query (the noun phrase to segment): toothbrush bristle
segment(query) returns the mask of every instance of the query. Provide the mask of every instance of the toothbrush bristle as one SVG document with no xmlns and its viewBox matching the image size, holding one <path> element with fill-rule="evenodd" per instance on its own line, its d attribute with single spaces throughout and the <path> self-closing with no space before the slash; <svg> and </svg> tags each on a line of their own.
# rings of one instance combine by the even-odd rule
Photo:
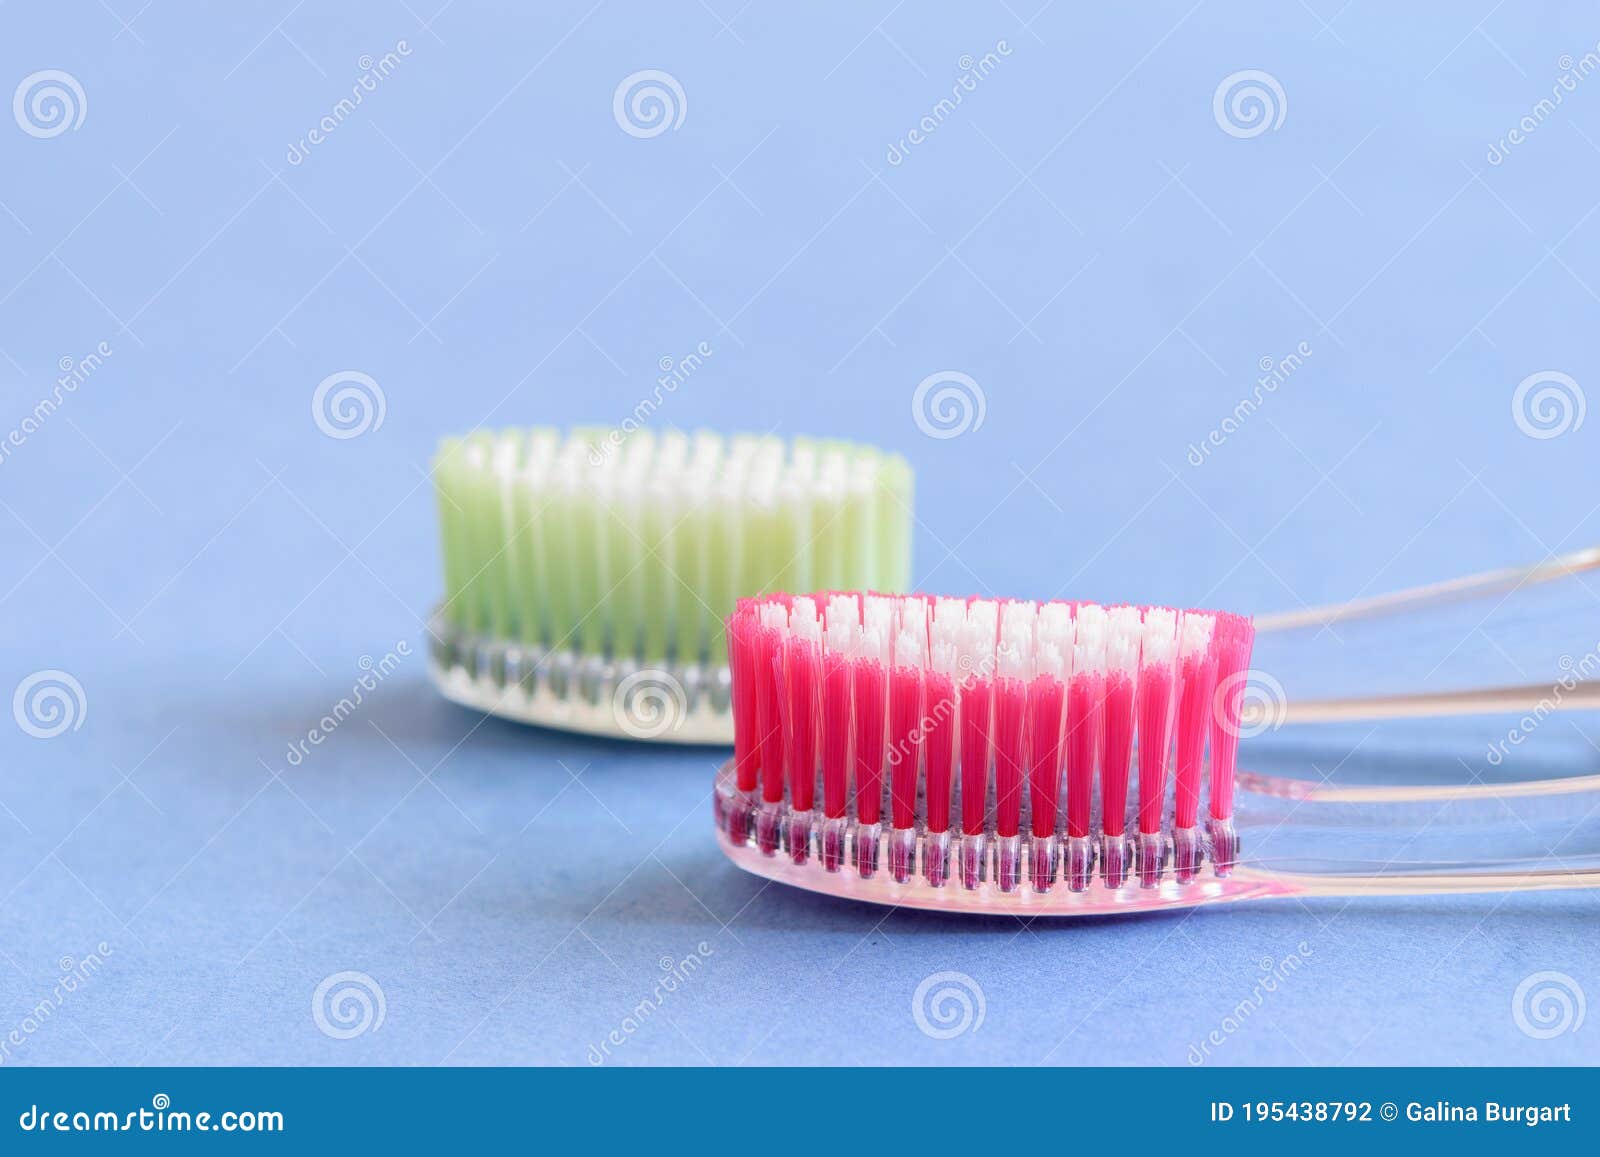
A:
<svg viewBox="0 0 1600 1157">
<path fill-rule="evenodd" d="M 853 744 L 855 753 L 856 801 L 858 819 L 865 824 L 877 824 L 881 815 L 887 679 L 882 653 L 886 644 L 885 627 L 875 610 L 892 611 L 887 601 L 871 595 L 864 602 L 865 621 L 860 633 L 852 663 Z"/>
<path fill-rule="evenodd" d="M 995 714 L 994 731 L 996 812 L 995 832 L 1003 841 L 1019 835 L 1022 808 L 1023 784 L 1028 763 L 1026 721 L 1028 688 L 1033 679 L 1033 622 L 1036 615 L 1036 604 L 1008 601 L 1000 606 L 997 654 L 998 677 L 995 682 Z"/>
<path fill-rule="evenodd" d="M 1102 708 L 1105 689 L 1106 640 L 1108 618 L 1104 607 L 1087 602 L 1075 608 L 1075 639 L 1071 680 L 1068 691 L 1066 717 L 1067 802 L 1066 830 L 1070 839 L 1083 839 L 1089 837 L 1096 765 L 1102 746 Z"/>
<path fill-rule="evenodd" d="M 957 672 L 959 668 L 959 633 L 965 618 L 965 606 L 951 603 L 942 616 L 936 605 L 931 632 L 930 665 L 924 676 L 924 688 L 927 728 L 924 740 L 926 787 L 926 826 L 930 832 L 940 835 L 949 831 L 954 785 L 955 740 L 957 725 Z"/>
<path fill-rule="evenodd" d="M 1146 616 L 1137 607 L 1118 607 L 1110 612 L 1106 656 L 1106 682 L 1103 702 L 1104 740 L 1101 775 L 1102 834 L 1120 835 L 1126 812 L 1134 748 L 1136 691 L 1140 670 Z M 1166 608 L 1152 608 L 1148 615 L 1160 622 L 1162 616 L 1171 617 Z M 1154 761 L 1159 765 L 1162 761 L 1159 754 Z"/>
<path fill-rule="evenodd" d="M 1212 776 L 1210 786 L 1210 812 L 1221 819 L 1230 819 L 1233 813 L 1233 792 L 1237 747 L 1240 735 L 1243 688 L 1240 684 L 1249 666 L 1254 630 L 1249 620 L 1232 614 L 1218 616 L 1216 647 L 1216 680 L 1219 687 L 1226 687 L 1228 693 L 1216 696 L 1210 722 Z"/>
<path fill-rule="evenodd" d="M 922 679 L 926 641 L 923 629 L 915 619 L 916 608 L 907 606 L 902 628 L 895 641 L 894 660 L 890 673 L 888 723 L 889 737 L 891 824 L 896 831 L 909 831 L 916 823 L 922 746 Z"/>
<path fill-rule="evenodd" d="M 1192 826 L 1197 815 L 1200 786 L 1204 763 L 1204 753 L 1212 715 L 1212 697 L 1216 679 L 1217 661 L 1215 630 L 1218 619 L 1214 615 L 1186 612 L 1180 618 L 1178 698 L 1176 707 L 1175 798 L 1175 821 L 1179 827 Z M 1143 834 L 1160 831 L 1160 815 L 1141 806 L 1140 829 Z"/>
<path fill-rule="evenodd" d="M 795 811 L 810 811 L 813 803 L 816 779 L 819 705 L 821 678 L 821 632 L 814 605 L 810 599 L 795 599 L 790 618 L 790 633 L 785 642 L 786 693 L 783 701 L 787 706 L 784 721 L 784 745 L 790 805 Z"/>
<path fill-rule="evenodd" d="M 954 820 L 962 856 L 956 878 L 967 888 L 978 887 L 989 870 L 999 890 L 1048 892 L 1060 873 L 1073 892 L 1090 886 L 1098 839 L 1101 880 L 1120 888 L 1135 855 L 1140 885 L 1158 884 L 1169 847 L 1176 849 L 1179 882 L 1193 879 L 1202 784 L 1208 776 L 1211 824 L 1230 822 L 1242 700 L 1234 687 L 1248 667 L 1255 629 L 1245 616 L 1155 607 L 894 596 L 833 591 L 813 596 L 741 598 L 726 627 L 733 655 L 737 789 L 766 809 L 786 808 L 781 841 L 798 864 L 809 857 L 816 784 L 821 783 L 823 825 L 816 843 L 827 871 L 844 870 L 845 827 L 853 824 L 854 870 L 867 877 L 877 870 L 880 840 L 887 840 L 889 871 L 902 884 L 915 869 L 919 845 L 925 878 L 942 887 Z M 761 850 L 776 854 L 778 823 L 757 824 Z M 1130 816 L 1137 822 L 1138 841 L 1125 834 Z M 1027 872 L 1021 851 L 1026 826 Z"/>
<path fill-rule="evenodd" d="M 735 767 L 736 783 L 740 791 L 751 792 L 756 788 L 759 765 L 758 751 L 759 739 L 757 716 L 756 632 L 758 627 L 753 615 L 743 614 L 743 600 L 739 610 L 728 620 L 727 631 L 732 679 L 730 691 L 734 725 Z"/>
<path fill-rule="evenodd" d="M 1163 799 L 1169 758 L 1177 682 L 1176 659 L 1178 651 L 1177 636 L 1179 613 L 1166 608 L 1153 608 L 1145 612 L 1142 626 L 1140 667 L 1137 675 L 1136 701 L 1139 754 L 1138 765 L 1139 799 L 1155 802 Z M 1103 827 L 1107 835 L 1121 836 L 1124 829 L 1124 813 L 1106 810 Z"/>
<path fill-rule="evenodd" d="M 1073 625 L 1069 614 L 1049 613 L 1048 605 L 1041 609 L 1036 625 L 1036 676 L 1029 688 L 1030 776 L 1031 829 L 1034 836 L 1041 839 L 1055 835 L 1063 765 L 1061 751 L 1066 692 L 1073 646 Z"/>
</svg>

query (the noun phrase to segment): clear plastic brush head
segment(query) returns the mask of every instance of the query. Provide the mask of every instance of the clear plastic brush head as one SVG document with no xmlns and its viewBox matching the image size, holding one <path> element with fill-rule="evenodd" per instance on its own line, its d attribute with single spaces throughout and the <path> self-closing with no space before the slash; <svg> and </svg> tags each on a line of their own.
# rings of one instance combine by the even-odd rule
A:
<svg viewBox="0 0 1600 1157">
<path fill-rule="evenodd" d="M 757 844 L 739 818 L 748 803 L 727 764 L 717 774 L 714 809 L 719 846 L 736 865 L 760 877 L 844 899 L 952 913 L 1052 916 L 1110 915 L 1193 907 L 1209 903 L 1291 897 L 1453 894 L 1600 888 L 1600 777 L 1459 786 L 1337 786 L 1244 773 L 1237 776 L 1236 818 L 1160 835 L 1064 840 L 1062 878 L 1048 890 L 1038 887 L 1027 840 L 1015 888 L 996 879 L 997 841 L 916 830 L 912 854 L 916 868 L 903 881 L 875 869 L 881 828 L 857 825 L 844 829 L 843 869 L 834 871 Z M 946 876 L 953 847 L 973 848 L 979 862 Z"/>
</svg>

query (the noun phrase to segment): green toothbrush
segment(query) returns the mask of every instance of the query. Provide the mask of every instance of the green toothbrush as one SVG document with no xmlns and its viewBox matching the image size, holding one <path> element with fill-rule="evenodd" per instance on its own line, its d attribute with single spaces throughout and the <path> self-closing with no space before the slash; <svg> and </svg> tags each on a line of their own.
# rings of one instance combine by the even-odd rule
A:
<svg viewBox="0 0 1600 1157">
<path fill-rule="evenodd" d="M 845 441 L 770 436 L 632 432 L 580 426 L 565 434 L 550 428 L 479 431 L 442 440 L 432 464 L 441 529 L 445 595 L 432 617 L 431 669 L 436 685 L 451 699 L 490 713 L 569 730 L 674 742 L 732 742 L 725 620 L 739 597 L 793 590 L 860 588 L 902 593 L 909 585 L 913 473 L 903 457 Z"/>
</svg>

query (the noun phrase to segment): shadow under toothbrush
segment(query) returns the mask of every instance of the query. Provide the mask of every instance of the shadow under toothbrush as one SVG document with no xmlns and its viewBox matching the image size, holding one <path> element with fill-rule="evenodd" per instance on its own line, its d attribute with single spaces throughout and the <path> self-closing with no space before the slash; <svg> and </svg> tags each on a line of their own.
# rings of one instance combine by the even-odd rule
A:
<svg viewBox="0 0 1600 1157">
<path fill-rule="evenodd" d="M 370 747 L 393 754 L 394 746 L 409 754 L 458 748 L 458 755 L 470 752 L 517 756 L 535 752 L 543 757 L 591 759 L 597 754 L 621 757 L 640 752 L 639 742 L 633 738 L 590 735 L 520 722 L 452 702 L 438 695 L 425 676 L 392 678 L 363 702 L 350 706 L 323 690 L 306 690 L 303 694 L 286 695 L 263 709 L 259 698 L 246 720 L 228 719 L 231 708 L 225 706 L 218 716 L 232 728 L 246 722 L 253 730 L 264 729 L 284 747 L 293 746 L 315 728 L 325 736 L 309 746 L 313 750 L 339 732 L 338 743 Z M 714 744 L 676 744 L 669 747 L 650 747 L 649 756 L 656 759 L 667 752 L 681 753 L 703 771 L 705 761 L 719 762 L 727 756 L 728 747 Z"/>
</svg>

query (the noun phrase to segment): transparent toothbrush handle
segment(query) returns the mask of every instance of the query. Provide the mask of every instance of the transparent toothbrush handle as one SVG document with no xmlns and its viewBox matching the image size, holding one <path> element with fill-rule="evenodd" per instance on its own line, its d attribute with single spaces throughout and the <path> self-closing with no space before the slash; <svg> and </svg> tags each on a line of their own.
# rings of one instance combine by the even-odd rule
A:
<svg viewBox="0 0 1600 1157">
<path fill-rule="evenodd" d="M 1241 772 L 1238 783 L 1239 810 L 1236 824 L 1244 855 L 1229 884 L 1260 887 L 1263 895 L 1339 896 L 1506 892 L 1600 887 L 1600 775 L 1551 780 L 1457 786 L 1332 786 Z"/>
<path fill-rule="evenodd" d="M 1312 723 L 1338 722 L 1393 718 L 1407 718 L 1504 713 L 1511 714 L 1538 710 L 1542 702 L 1557 710 L 1600 709 L 1600 682 L 1580 681 L 1557 700 L 1552 694 L 1553 682 L 1430 693 L 1398 693 L 1389 695 L 1340 697 L 1321 699 L 1289 700 L 1281 708 L 1281 722 Z M 1241 722 L 1247 726 L 1259 721 L 1270 708 L 1265 705 L 1245 704 Z"/>
<path fill-rule="evenodd" d="M 1337 604 L 1258 616 L 1255 667 L 1282 685 L 1285 694 L 1246 700 L 1246 726 L 1273 712 L 1273 722 L 1317 722 L 1600 708 L 1600 580 L 1588 576 L 1600 568 L 1600 547 L 1591 547 L 1523 567 L 1506 568 Z"/>
<path fill-rule="evenodd" d="M 1131 841 L 1068 839 L 1066 851 L 1046 839 L 1045 871 L 1040 871 L 1033 842 L 1023 845 L 1027 866 L 1003 887 L 996 879 L 997 849 L 975 835 L 953 844 L 949 834 L 918 831 L 906 842 L 915 846 L 922 870 L 901 880 L 881 866 L 882 833 L 876 825 L 855 825 L 847 835 L 855 854 L 799 858 L 751 838 L 750 795 L 738 790 L 731 760 L 718 771 L 715 812 L 720 848 L 736 865 L 765 879 L 844 899 L 956 914 L 1010 914 L 1026 918 L 1118 915 L 1278 897 L 1389 895 L 1600 888 L 1600 776 L 1554 781 L 1460 787 L 1335 786 L 1245 773 L 1239 775 L 1233 820 L 1212 820 L 1202 829 L 1141 837 L 1133 862 L 1106 849 L 1134 849 Z M 1188 863 L 1178 851 L 1187 845 L 1195 852 Z M 1146 864 L 1147 847 L 1157 855 Z"/>
</svg>

